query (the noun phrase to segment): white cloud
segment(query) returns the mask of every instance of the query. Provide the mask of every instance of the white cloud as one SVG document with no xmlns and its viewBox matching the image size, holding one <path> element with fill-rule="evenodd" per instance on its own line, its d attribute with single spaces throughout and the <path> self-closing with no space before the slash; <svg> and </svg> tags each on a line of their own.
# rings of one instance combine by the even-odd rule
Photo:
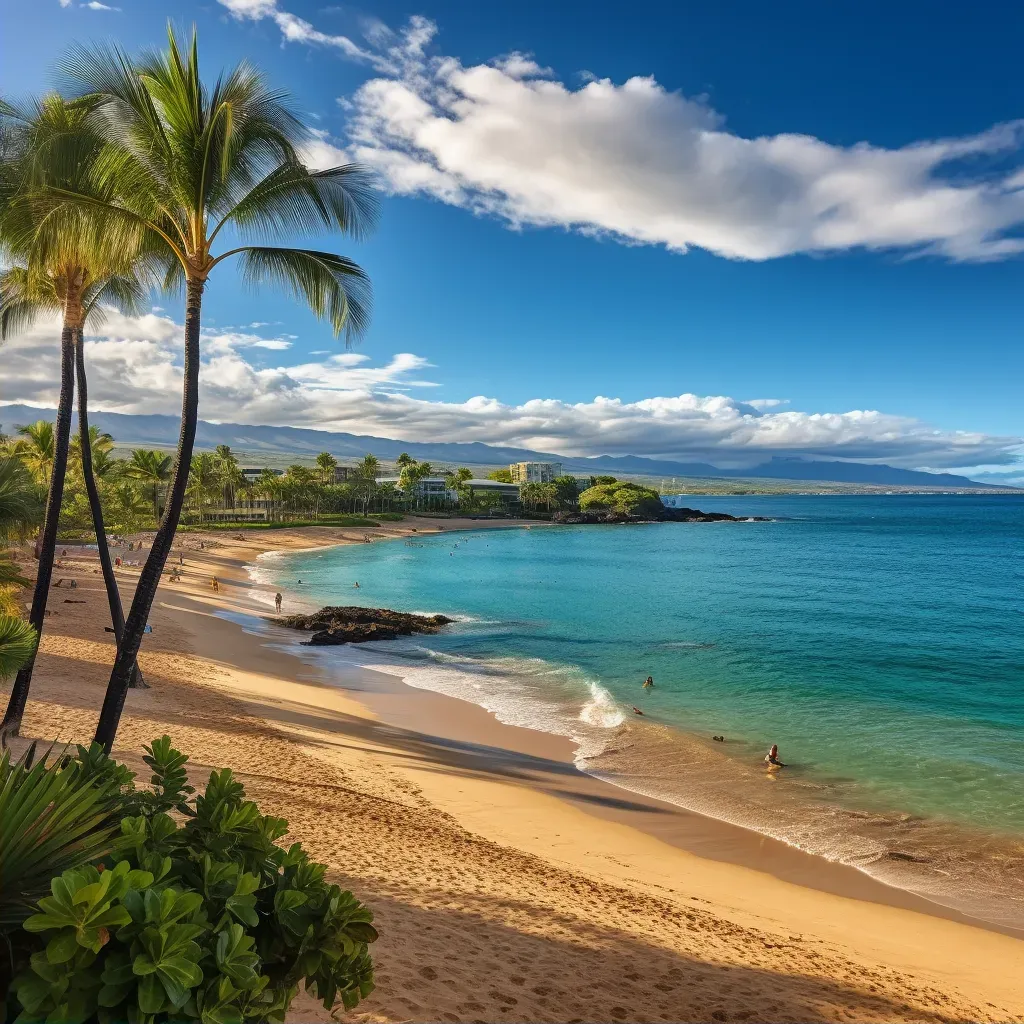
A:
<svg viewBox="0 0 1024 1024">
<path fill-rule="evenodd" d="M 105 11 L 120 12 L 122 8 L 105 5 L 97 0 L 90 0 L 90 2 L 84 3 L 81 6 L 88 9 L 96 11 Z"/>
<path fill-rule="evenodd" d="M 279 8 L 275 0 L 217 0 L 235 17 L 240 20 L 246 19 L 258 21 L 268 17 L 276 24 L 281 33 L 284 42 L 294 42 L 310 44 L 337 49 L 344 56 L 351 59 L 373 61 L 374 55 L 343 35 L 328 34 L 317 30 L 307 21 Z"/>
<path fill-rule="evenodd" d="M 685 394 L 628 402 L 602 396 L 579 404 L 543 397 L 512 406 L 485 395 L 454 403 L 423 397 L 424 390 L 436 386 L 421 376 L 430 364 L 421 356 L 401 352 L 379 366 L 362 352 L 309 353 L 302 363 L 269 367 L 254 366 L 245 353 L 270 341 L 244 331 L 204 331 L 200 415 L 214 421 L 301 426 L 422 441 L 472 441 L 525 447 L 571 455 L 634 454 L 731 466 L 751 465 L 775 454 L 881 461 L 907 467 L 945 468 L 984 465 L 996 468 L 1017 465 L 1023 439 L 935 428 L 905 417 L 868 410 L 814 414 L 779 408 L 774 399 L 740 402 L 728 397 Z M 91 399 L 96 409 L 130 413 L 175 413 L 180 407 L 182 326 L 156 313 L 130 319 L 112 311 L 101 333 L 86 343 Z M 1 400 L 54 407 L 57 387 L 56 323 L 42 323 L 6 344 Z"/>
<path fill-rule="evenodd" d="M 375 167 L 394 193 L 423 195 L 505 220 L 512 226 L 554 226 L 637 244 L 656 244 L 681 253 L 695 246 L 728 258 L 762 260 L 800 253 L 826 253 L 859 248 L 937 254 L 956 260 L 1000 259 L 1024 251 L 1024 240 L 1014 230 L 1024 222 L 1024 171 L 1020 166 L 1024 120 L 959 138 L 917 141 L 895 149 L 869 145 L 839 146 L 798 132 L 748 138 L 727 131 L 724 118 L 702 99 L 668 90 L 652 77 L 634 77 L 620 83 L 588 74 L 579 88 L 564 84 L 530 55 L 513 52 L 483 64 L 465 65 L 456 57 L 426 55 L 437 26 L 418 16 L 398 35 L 376 20 L 368 23 L 366 48 L 344 36 L 328 34 L 281 8 L 277 0 L 219 0 L 237 19 L 273 20 L 285 41 L 335 49 L 341 56 L 368 64 L 378 73 L 349 100 L 351 145 L 341 148 L 320 131 L 307 149 L 307 159 L 320 168 L 356 159 Z"/>
</svg>

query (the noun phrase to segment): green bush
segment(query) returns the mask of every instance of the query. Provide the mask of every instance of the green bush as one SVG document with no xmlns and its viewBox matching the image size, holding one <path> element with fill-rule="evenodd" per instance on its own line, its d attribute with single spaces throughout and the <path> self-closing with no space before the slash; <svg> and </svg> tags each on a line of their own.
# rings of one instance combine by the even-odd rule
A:
<svg viewBox="0 0 1024 1024">
<path fill-rule="evenodd" d="M 51 881 L 51 893 L 23 926 L 41 942 L 28 967 L 11 985 L 23 1010 L 17 1022 L 49 1021 L 147 1024 L 192 1020 L 210 1024 L 283 1021 L 301 982 L 330 1009 L 340 999 L 349 1010 L 373 990 L 373 969 L 366 945 L 377 938 L 371 912 L 345 891 L 325 880 L 326 867 L 311 862 L 299 843 L 284 849 L 276 843 L 287 832 L 287 821 L 261 814 L 229 769 L 212 773 L 204 794 L 192 798 L 185 767 L 187 759 L 164 737 L 145 749 L 153 772 L 151 792 L 125 788 L 122 804 L 134 812 L 123 818 L 110 856 L 99 863 L 66 871 Z M 97 775 L 112 771 L 100 763 Z"/>
<path fill-rule="evenodd" d="M 629 515 L 645 516 L 657 514 L 663 507 L 659 493 L 655 490 L 633 483 L 617 481 L 612 483 L 595 485 L 583 491 L 578 501 L 582 511 L 596 511 L 607 510 Z"/>
</svg>

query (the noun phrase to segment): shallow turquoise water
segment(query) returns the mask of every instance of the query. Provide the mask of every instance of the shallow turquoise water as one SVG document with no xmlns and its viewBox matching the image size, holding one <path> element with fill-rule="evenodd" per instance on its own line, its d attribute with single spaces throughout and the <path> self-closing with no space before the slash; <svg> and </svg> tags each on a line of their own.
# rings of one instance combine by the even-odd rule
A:
<svg viewBox="0 0 1024 1024">
<path fill-rule="evenodd" d="M 511 720 L 540 727 L 577 719 L 590 738 L 629 730 L 631 751 L 605 770 L 639 784 L 648 762 L 661 794 L 676 781 L 678 801 L 714 812 L 769 831 L 769 819 L 790 821 L 791 840 L 811 848 L 832 842 L 793 814 L 796 806 L 827 808 L 835 830 L 836 808 L 914 816 L 1011 837 L 1024 835 L 1024 498 L 1000 496 L 790 496 L 691 499 L 703 509 L 776 517 L 767 523 L 544 528 L 424 536 L 414 547 L 400 541 L 295 554 L 266 565 L 276 582 L 321 603 L 351 603 L 463 615 L 471 619 L 449 634 L 397 642 L 388 656 L 432 669 L 420 683 L 480 701 Z M 792 766 L 779 812 L 779 786 L 765 800 L 757 765 L 772 741 Z M 731 742 L 693 754 L 666 755 L 666 732 L 655 727 L 670 726 L 671 736 L 724 734 Z M 684 783 L 707 776 L 706 760 L 720 752 L 739 773 L 716 794 Z M 897 845 L 915 850 L 949 843 L 948 834 L 902 828 Z M 1017 860 L 1003 851 L 1003 867 L 1016 872 Z M 653 693 L 639 688 L 647 674 L 656 679 Z M 600 769 L 600 744 L 587 752 Z M 628 709 L 635 703 L 646 712 L 640 721 Z M 853 845 L 836 855 L 856 861 Z M 749 795 L 760 808 L 741 811 Z"/>
</svg>

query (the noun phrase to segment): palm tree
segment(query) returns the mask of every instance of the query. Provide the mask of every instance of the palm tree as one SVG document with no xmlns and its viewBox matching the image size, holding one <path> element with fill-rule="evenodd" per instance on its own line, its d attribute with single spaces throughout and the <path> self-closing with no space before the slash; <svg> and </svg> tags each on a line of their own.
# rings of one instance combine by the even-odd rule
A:
<svg viewBox="0 0 1024 1024">
<path fill-rule="evenodd" d="M 91 190 L 51 189 L 46 193 L 57 222 L 91 211 L 106 231 L 132 245 L 142 236 L 160 239 L 171 265 L 166 284 L 186 287 L 183 407 L 175 470 L 166 509 L 140 577 L 102 709 L 96 739 L 109 749 L 116 733 L 130 674 L 182 509 L 198 418 L 198 382 L 202 297 L 211 272 L 228 257 L 239 256 L 243 278 L 249 285 L 280 284 L 305 301 L 317 316 L 329 319 L 336 333 L 360 334 L 369 320 L 369 285 L 365 273 L 353 261 L 329 252 L 243 243 L 215 255 L 215 243 L 223 229 L 241 236 L 289 234 L 294 229 L 332 229 L 358 236 L 370 225 L 376 207 L 367 172 L 354 164 L 313 172 L 301 162 L 298 147 L 312 136 L 279 93 L 270 90 L 257 70 L 245 62 L 220 77 L 210 90 L 201 81 L 196 33 L 185 51 L 169 26 L 169 49 L 135 64 L 118 48 L 79 49 L 66 61 L 64 70 L 91 99 L 93 123 L 108 145 L 96 168 L 98 190 L 112 189 L 112 198 L 100 198 Z"/>
<path fill-rule="evenodd" d="M 192 456 L 186 493 L 187 501 L 198 510 L 200 524 L 204 521 L 205 508 L 212 498 L 220 493 L 220 478 L 216 456 L 208 452 L 203 452 Z"/>
<path fill-rule="evenodd" d="M 0 550 L 0 680 L 19 670 L 34 654 L 39 633 L 30 624 L 21 619 L 15 595 L 17 589 L 31 582 L 23 578 L 16 564 L 6 550 Z M 0 459 L 0 549 L 23 536 L 40 521 L 41 509 L 36 499 L 36 489 L 27 471 L 18 458 L 7 456 Z"/>
<path fill-rule="evenodd" d="M 64 220 L 61 230 L 56 231 L 34 199 L 41 189 L 85 190 L 102 143 L 88 127 L 91 103 L 71 103 L 51 94 L 25 112 L 4 106 L 5 167 L 0 195 L 0 222 L 5 248 L 17 261 L 0 276 L 0 340 L 6 339 L 46 312 L 61 314 L 61 380 L 55 425 L 49 430 L 53 456 L 46 467 L 47 509 L 38 546 L 39 565 L 29 620 L 41 634 L 50 582 L 69 450 L 72 405 L 77 359 L 81 393 L 84 397 L 83 329 L 87 319 L 101 318 L 104 305 L 113 304 L 128 312 L 136 311 L 147 289 L 143 284 L 143 240 L 134 246 L 129 240 L 110 237 L 81 216 Z M 0 736 L 18 735 L 35 664 L 32 658 L 18 673 L 0 729 Z M 83 469 L 101 552 L 105 549 L 98 493 L 90 473 Z M 120 602 L 111 572 L 104 575 L 116 630 L 119 617 L 113 610 Z M 84 400 L 80 396 L 80 420 L 84 438 L 88 436 Z"/>
<path fill-rule="evenodd" d="M 380 472 L 380 463 L 375 455 L 367 453 L 356 467 L 356 475 L 362 482 L 362 488 L 364 496 L 363 514 L 367 513 L 370 501 L 376 490 L 376 479 Z"/>
<path fill-rule="evenodd" d="M 329 484 L 334 482 L 334 472 L 338 465 L 337 459 L 328 452 L 321 452 L 316 459 L 317 465 L 321 473 L 321 482 L 325 484 Z"/>
<path fill-rule="evenodd" d="M 112 483 L 105 491 L 105 505 L 109 522 L 115 532 L 123 534 L 135 533 L 144 525 L 149 513 L 149 501 L 130 480 Z"/>
<path fill-rule="evenodd" d="M 41 419 L 32 424 L 16 427 L 17 437 L 11 448 L 12 453 L 17 456 L 36 482 L 45 489 L 49 487 L 55 459 L 55 439 L 53 422 Z M 6 296 L 4 293 L 0 298 L 0 304 Z M 2 306 L 0 306 L 0 318 L 2 318 Z M 0 289 L 4 286 L 0 279 Z M 5 340 L 6 336 L 0 335 Z"/>
<path fill-rule="evenodd" d="M 159 523 L 162 513 L 159 497 L 170 479 L 173 462 L 172 457 L 158 451 L 143 449 L 134 449 L 123 471 L 124 475 L 150 489 L 154 519 Z"/>
<path fill-rule="evenodd" d="M 245 485 L 245 479 L 239 467 L 238 461 L 228 445 L 221 444 L 216 447 L 215 454 L 216 471 L 222 494 L 223 503 L 225 508 L 235 508 L 237 490 Z"/>
</svg>

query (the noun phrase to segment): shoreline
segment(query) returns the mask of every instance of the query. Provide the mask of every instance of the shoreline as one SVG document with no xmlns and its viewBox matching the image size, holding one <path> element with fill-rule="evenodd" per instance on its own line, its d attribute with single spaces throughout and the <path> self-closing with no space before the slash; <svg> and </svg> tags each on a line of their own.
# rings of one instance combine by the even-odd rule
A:
<svg viewBox="0 0 1024 1024">
<path fill-rule="evenodd" d="M 356 644 L 330 648 L 328 674 L 345 660 L 359 669 L 396 681 L 398 689 L 361 690 L 356 698 L 372 712 L 397 725 L 419 724 L 451 741 L 473 745 L 486 735 L 486 748 L 563 762 L 581 777 L 624 796 L 617 802 L 637 814 L 608 814 L 605 809 L 615 807 L 616 799 L 591 792 L 586 798 L 570 792 L 569 799 L 590 800 L 596 813 L 614 820 L 626 820 L 636 828 L 698 856 L 753 869 L 824 892 L 917 911 L 1024 939 L 1024 926 L 989 919 L 945 903 L 925 893 L 878 876 L 870 867 L 834 860 L 752 827 L 645 791 L 600 770 L 601 751 L 597 755 L 598 766 L 592 771 L 578 764 L 579 741 L 542 728 L 505 722 L 471 698 L 419 686 L 405 678 L 401 663 L 370 667 L 360 663 L 372 658 L 373 645 Z M 320 656 L 302 645 L 302 635 L 286 629 L 277 646 L 309 665 L 319 664 Z M 322 544 L 307 548 L 289 548 L 261 553 L 256 560 L 267 556 L 321 550 Z M 311 611 L 319 610 L 320 604 L 294 592 L 291 597 Z M 704 736 L 672 728 L 694 743 L 702 743 Z M 266 640 L 258 629 L 245 629 L 255 637 Z M 459 534 L 475 528 L 470 525 L 458 529 Z M 420 612 L 431 615 L 435 608 Z"/>
<path fill-rule="evenodd" d="M 270 611 L 257 595 L 274 591 L 247 580 L 244 565 L 272 539 L 185 534 L 187 568 L 181 584 L 161 586 L 141 664 L 159 687 L 129 694 L 117 755 L 138 761 L 139 745 L 165 727 L 198 765 L 236 767 L 259 798 L 293 822 L 294 833 L 382 914 L 381 989 L 354 1015 L 359 1019 L 626 1019 L 592 987 L 604 969 L 632 1019 L 708 1019 L 717 1006 L 730 1019 L 1024 1019 L 1024 945 L 1015 936 L 870 878 L 855 868 L 831 863 L 756 833 L 634 794 L 575 769 L 570 740 L 500 723 L 478 705 L 425 690 L 333 657 L 329 673 L 301 656 L 291 630 L 255 639 L 244 630 Z M 79 739 L 95 720 L 111 645 L 96 626 L 103 614 L 99 578 L 85 577 L 79 591 L 95 591 L 94 607 L 65 609 L 47 626 L 25 734 Z M 554 963 L 557 984 L 583 987 L 552 1007 L 543 993 L 522 989 L 515 965 L 491 965 L 474 980 L 455 977 L 447 953 L 498 924 L 504 920 L 501 942 L 518 951 L 543 938 L 543 963 Z M 449 981 L 444 994 L 419 969 L 422 953 L 401 959 L 397 946 L 432 949 L 430 932 L 404 936 L 392 929 L 424 901 L 438 908 L 460 905 L 430 970 Z M 382 539 L 412 532 L 411 530 L 306 528 L 273 537 L 274 551 L 359 542 L 368 531 Z M 709 975 L 684 997 L 674 979 L 649 973 L 685 948 L 690 951 L 670 969 L 699 980 L 705 968 L 748 972 L 740 989 L 724 991 L 719 974 Z M 438 827 L 464 836 L 426 872 L 393 878 L 399 863 L 439 840 Z M 484 904 L 462 889 L 462 875 L 481 871 L 487 858 L 504 858 L 505 868 L 473 884 L 506 895 Z M 601 956 L 624 955 L 631 966 L 592 960 L 606 943 L 589 930 L 610 886 L 601 934 L 620 935 Z M 379 851 L 367 865 L 360 845 L 339 859 L 324 850 L 357 834 Z M 395 848 L 374 824 L 400 806 L 405 809 L 390 827 L 402 845 Z M 72 695 L 58 684 L 73 663 L 83 682 Z M 572 943 L 563 949 L 556 920 L 574 921 Z M 306 821 L 298 812 L 314 788 L 319 811 Z M 294 1019 L 326 1020 L 323 1009 L 309 1008 Z M 547 901 L 556 889 L 560 908 L 550 921 Z M 647 982 L 631 997 L 630 971 Z M 480 524 L 444 522 L 445 529 L 480 529 Z M 218 595 L 208 585 L 213 573 L 223 582 Z M 535 908 L 519 921 L 517 904 Z M 408 1005 L 429 990 L 427 1005 Z M 410 821 L 426 831 L 406 836 Z"/>
</svg>

